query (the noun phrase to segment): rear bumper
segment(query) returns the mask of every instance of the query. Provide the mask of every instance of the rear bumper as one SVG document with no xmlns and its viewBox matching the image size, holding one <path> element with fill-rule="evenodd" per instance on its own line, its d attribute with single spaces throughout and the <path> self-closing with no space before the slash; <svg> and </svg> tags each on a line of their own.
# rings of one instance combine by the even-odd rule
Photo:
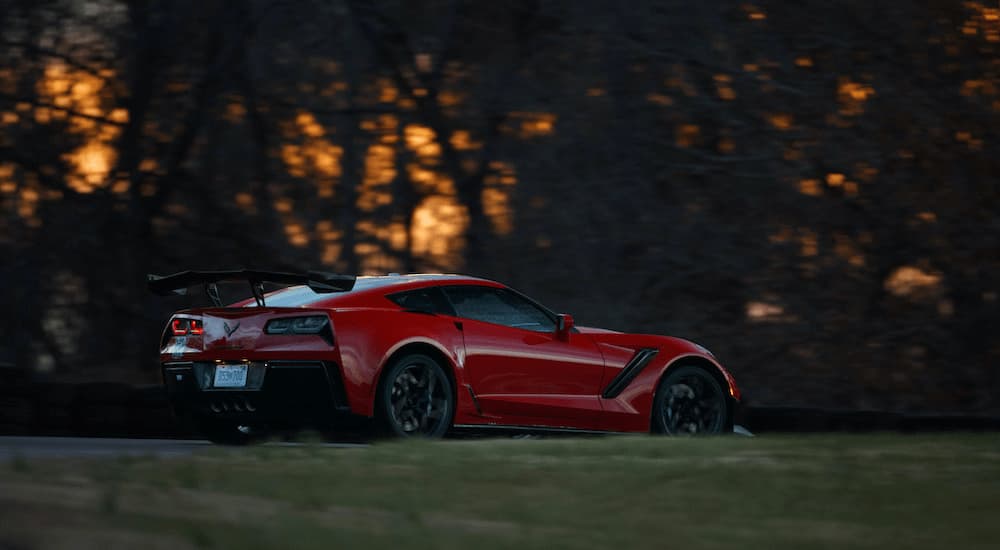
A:
<svg viewBox="0 0 1000 550">
<path fill-rule="evenodd" d="M 243 388 L 213 388 L 212 383 L 215 364 L 211 362 L 167 362 L 162 365 L 163 379 L 171 406 L 178 417 L 241 421 L 249 423 L 328 423 L 338 415 L 350 412 L 339 368 L 334 363 L 319 361 L 263 361 L 247 363 L 254 368 L 263 368 L 263 377 L 257 389 Z"/>
</svg>

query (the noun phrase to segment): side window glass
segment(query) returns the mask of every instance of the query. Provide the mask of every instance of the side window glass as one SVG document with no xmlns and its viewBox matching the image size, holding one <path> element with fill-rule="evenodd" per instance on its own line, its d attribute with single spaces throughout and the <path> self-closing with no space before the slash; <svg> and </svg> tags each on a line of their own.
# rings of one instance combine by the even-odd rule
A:
<svg viewBox="0 0 1000 550">
<path fill-rule="evenodd" d="M 468 286 L 444 287 L 444 292 L 448 297 L 455 309 L 458 316 L 480 321 L 540 332 L 550 332 L 554 330 L 554 322 L 547 314 L 530 302 L 507 290 L 490 287 Z"/>
<path fill-rule="evenodd" d="M 386 296 L 390 300 L 407 310 L 421 312 L 451 315 L 455 314 L 450 305 L 438 288 L 431 287 Z"/>
</svg>

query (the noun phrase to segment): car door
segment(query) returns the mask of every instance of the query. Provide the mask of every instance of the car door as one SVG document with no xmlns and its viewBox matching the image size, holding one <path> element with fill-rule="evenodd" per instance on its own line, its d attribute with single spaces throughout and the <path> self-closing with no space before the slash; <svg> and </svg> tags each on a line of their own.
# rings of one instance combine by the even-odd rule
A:
<svg viewBox="0 0 1000 550">
<path fill-rule="evenodd" d="M 528 299 L 510 289 L 488 286 L 462 285 L 442 287 L 461 323 L 465 348 L 464 370 L 466 379 L 474 392 L 482 413 L 501 424 L 591 428 L 598 419 L 601 409 L 599 394 L 604 364 L 602 354 L 588 335 L 572 332 L 566 340 L 556 338 L 555 317 Z"/>
</svg>

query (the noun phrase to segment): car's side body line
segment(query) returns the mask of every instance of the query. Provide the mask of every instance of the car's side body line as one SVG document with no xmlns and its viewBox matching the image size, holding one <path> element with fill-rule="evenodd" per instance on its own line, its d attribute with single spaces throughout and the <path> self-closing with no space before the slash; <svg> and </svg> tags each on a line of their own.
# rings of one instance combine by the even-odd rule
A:
<svg viewBox="0 0 1000 550">
<path fill-rule="evenodd" d="M 602 398 L 609 399 L 618 396 L 650 362 L 657 354 L 659 350 L 655 348 L 643 348 L 639 350 L 618 374 L 615 378 L 611 380 L 602 393 Z"/>
</svg>

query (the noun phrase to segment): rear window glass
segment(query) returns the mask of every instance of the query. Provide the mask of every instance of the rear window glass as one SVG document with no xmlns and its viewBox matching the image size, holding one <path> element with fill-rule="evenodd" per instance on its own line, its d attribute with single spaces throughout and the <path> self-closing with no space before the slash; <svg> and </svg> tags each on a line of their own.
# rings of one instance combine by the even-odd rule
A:
<svg viewBox="0 0 1000 550">
<path fill-rule="evenodd" d="M 267 306 L 286 307 L 306 306 L 325 298 L 329 298 L 329 294 L 320 294 L 313 292 L 308 286 L 297 286 L 287 288 L 265 296 L 265 302 Z M 247 307 L 253 307 L 257 304 L 252 303 Z"/>
<path fill-rule="evenodd" d="M 277 290 L 265 295 L 266 306 L 283 307 L 298 307 L 309 306 L 315 303 L 343 293 L 344 292 L 330 293 L 316 293 L 307 286 L 301 285 Z M 359 277 L 356 282 L 351 292 L 386 285 L 396 280 L 389 277 Z M 244 307 L 256 307 L 256 303 L 252 301 Z"/>
</svg>

